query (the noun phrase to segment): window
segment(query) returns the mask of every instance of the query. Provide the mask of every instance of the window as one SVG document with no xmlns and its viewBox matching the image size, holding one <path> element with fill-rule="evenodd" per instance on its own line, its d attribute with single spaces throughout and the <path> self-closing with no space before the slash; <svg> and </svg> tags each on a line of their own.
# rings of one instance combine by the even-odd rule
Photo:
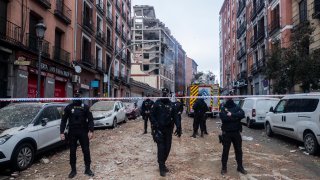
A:
<svg viewBox="0 0 320 180">
<path fill-rule="evenodd" d="M 46 107 L 41 113 L 40 117 L 39 115 L 38 123 L 36 124 L 40 124 L 42 122 L 40 121 L 46 118 L 48 121 L 49 122 L 55 120 L 57 120 L 59 116 L 60 116 L 58 111 L 56 107 Z"/>
<path fill-rule="evenodd" d="M 125 75 L 125 68 L 124 64 L 121 64 L 121 70 L 120 68 L 121 72 L 121 76 L 124 77 Z"/>
<path fill-rule="evenodd" d="M 143 55 L 144 59 L 149 59 L 149 53 L 144 53 Z"/>
<path fill-rule="evenodd" d="M 112 46 L 112 39 L 111 41 L 112 36 L 110 28 L 107 27 L 107 37 L 106 35 L 107 39 L 107 44 Z"/>
<path fill-rule="evenodd" d="M 101 47 L 96 46 L 96 59 L 98 67 L 102 68 L 102 52 Z"/>
<path fill-rule="evenodd" d="M 287 100 L 281 100 L 276 107 L 274 111 L 274 113 L 283 113 L 287 103 Z"/>
<path fill-rule="evenodd" d="M 243 106 L 243 108 L 248 108 L 249 109 L 253 108 L 253 100 L 249 99 L 247 100 L 245 100 Z"/>
<path fill-rule="evenodd" d="M 101 19 L 98 15 L 97 17 L 97 32 L 100 33 L 98 32 L 102 33 L 103 32 L 102 23 L 102 17 Z"/>
<path fill-rule="evenodd" d="M 149 65 L 143 65 L 143 71 L 148 71 L 149 69 Z"/>
<path fill-rule="evenodd" d="M 117 76 L 118 78 L 119 74 L 119 62 L 116 60 L 114 63 L 114 72 L 115 76 Z"/>
<path fill-rule="evenodd" d="M 302 0 L 299 4 L 299 13 L 300 23 L 307 21 L 307 0 Z"/>
<path fill-rule="evenodd" d="M 90 58 L 91 54 L 91 44 L 90 40 L 85 37 L 83 37 L 82 48 L 82 59 L 84 60 L 88 60 L 86 59 Z"/>
<path fill-rule="evenodd" d="M 289 99 L 284 111 L 287 113 L 294 112 L 313 112 L 317 108 L 319 101 L 318 99 Z"/>
</svg>

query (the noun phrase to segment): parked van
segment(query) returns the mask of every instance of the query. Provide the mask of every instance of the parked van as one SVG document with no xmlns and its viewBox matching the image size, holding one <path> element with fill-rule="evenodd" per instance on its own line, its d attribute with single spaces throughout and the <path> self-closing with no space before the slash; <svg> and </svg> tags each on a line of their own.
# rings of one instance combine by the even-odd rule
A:
<svg viewBox="0 0 320 180">
<path fill-rule="evenodd" d="M 267 114 L 266 118 L 265 127 L 267 136 L 271 136 L 275 133 L 283 135 L 297 140 L 303 142 L 307 152 L 310 154 L 315 154 L 319 150 L 320 136 L 320 104 L 319 106 L 320 95 L 304 94 L 297 95 L 289 95 L 282 98 L 278 104 L 274 108 L 270 108 L 270 112 Z"/>
<path fill-rule="evenodd" d="M 279 99 L 278 98 L 258 97 L 248 97 L 250 98 L 246 98 L 240 101 L 240 107 L 244 110 L 245 114 L 245 119 L 244 117 L 241 121 L 247 124 L 247 127 L 250 128 L 254 125 L 256 125 L 260 124 L 264 125 L 265 121 L 266 114 L 269 112 L 270 107 L 275 107 L 275 106 L 279 101 Z"/>
</svg>

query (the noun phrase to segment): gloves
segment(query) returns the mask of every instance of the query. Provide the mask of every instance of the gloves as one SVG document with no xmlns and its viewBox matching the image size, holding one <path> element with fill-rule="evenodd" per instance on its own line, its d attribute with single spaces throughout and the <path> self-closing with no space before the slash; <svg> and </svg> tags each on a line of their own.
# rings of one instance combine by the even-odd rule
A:
<svg viewBox="0 0 320 180">
<path fill-rule="evenodd" d="M 177 128 L 175 132 L 174 131 L 174 135 L 179 137 L 180 138 L 182 134 L 182 129 L 181 128 Z"/>
</svg>

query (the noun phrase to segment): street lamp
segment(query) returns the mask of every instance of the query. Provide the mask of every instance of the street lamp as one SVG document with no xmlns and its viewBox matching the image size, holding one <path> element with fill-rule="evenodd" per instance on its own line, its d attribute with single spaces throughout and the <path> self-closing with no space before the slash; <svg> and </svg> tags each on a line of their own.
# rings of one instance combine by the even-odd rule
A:
<svg viewBox="0 0 320 180">
<path fill-rule="evenodd" d="M 36 34 L 38 41 L 38 48 L 39 52 L 38 61 L 38 69 L 37 86 L 37 92 L 36 97 L 39 98 L 40 98 L 40 90 L 41 74 L 41 64 L 42 48 L 42 41 L 44 37 L 44 34 L 46 30 L 46 27 L 44 23 L 42 22 L 39 23 L 35 26 L 36 30 Z"/>
<path fill-rule="evenodd" d="M 144 42 L 136 43 L 131 44 L 124 47 L 114 56 L 113 57 L 108 70 L 108 97 L 110 97 L 110 84 L 111 84 L 110 80 L 111 72 L 111 68 L 117 56 L 119 56 L 122 52 L 124 50 L 130 47 L 137 45 L 146 44 L 156 42 L 160 42 L 156 40 L 154 41 L 148 41 Z"/>
</svg>

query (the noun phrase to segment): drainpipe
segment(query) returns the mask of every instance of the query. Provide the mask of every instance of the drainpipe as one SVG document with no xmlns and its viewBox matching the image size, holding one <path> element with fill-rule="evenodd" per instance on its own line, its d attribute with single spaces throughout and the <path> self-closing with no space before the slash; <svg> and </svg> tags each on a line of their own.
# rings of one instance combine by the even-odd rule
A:
<svg viewBox="0 0 320 180">
<path fill-rule="evenodd" d="M 77 45 L 77 21 L 78 17 L 77 19 L 78 9 L 78 1 L 76 0 L 75 3 L 75 15 L 74 30 L 74 61 L 76 61 L 77 49 L 76 51 Z"/>
</svg>

